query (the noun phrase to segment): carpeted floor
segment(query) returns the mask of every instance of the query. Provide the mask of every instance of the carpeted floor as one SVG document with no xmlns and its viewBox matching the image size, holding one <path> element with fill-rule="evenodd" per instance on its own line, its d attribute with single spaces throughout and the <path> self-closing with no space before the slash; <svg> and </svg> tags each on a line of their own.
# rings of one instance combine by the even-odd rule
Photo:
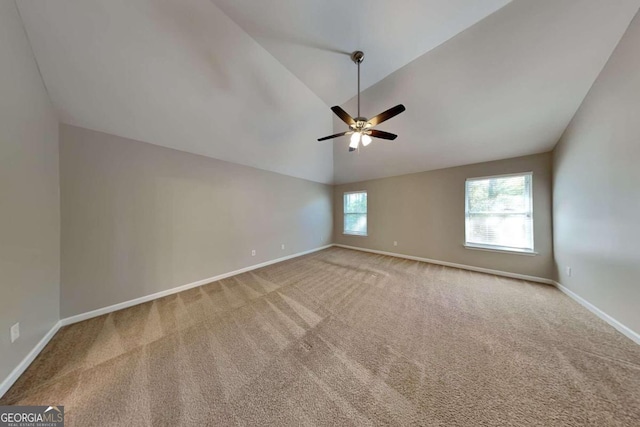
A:
<svg viewBox="0 0 640 427">
<path fill-rule="evenodd" d="M 550 286 L 350 250 L 331 248 L 63 328 L 2 400 L 1 404 L 64 404 L 67 426 L 154 425 L 357 425 L 530 426 L 640 426 L 640 347 Z"/>
</svg>

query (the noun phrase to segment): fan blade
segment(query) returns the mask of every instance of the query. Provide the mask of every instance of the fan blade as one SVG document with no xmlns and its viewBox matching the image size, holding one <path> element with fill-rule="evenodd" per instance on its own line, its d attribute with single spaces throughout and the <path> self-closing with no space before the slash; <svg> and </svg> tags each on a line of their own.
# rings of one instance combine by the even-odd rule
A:
<svg viewBox="0 0 640 427">
<path fill-rule="evenodd" d="M 344 131 L 346 132 L 343 132 L 329 136 L 328 136 L 321 138 L 318 139 L 319 143 L 320 141 L 324 141 L 330 139 L 331 139 L 345 135 L 352 132 Z"/>
<path fill-rule="evenodd" d="M 373 129 L 368 132 L 370 132 L 370 136 L 383 139 L 390 140 L 395 140 L 397 137 L 397 135 L 391 133 Z"/>
<path fill-rule="evenodd" d="M 372 125 L 370 126 L 375 126 L 387 120 L 388 120 L 405 111 L 407 109 L 401 104 L 398 105 L 393 107 L 374 117 L 367 122 Z"/>
<path fill-rule="evenodd" d="M 335 107 L 331 107 L 331 110 L 343 121 L 348 125 L 352 125 L 355 124 L 355 119 L 351 117 L 348 113 L 338 106 L 333 106 Z"/>
</svg>

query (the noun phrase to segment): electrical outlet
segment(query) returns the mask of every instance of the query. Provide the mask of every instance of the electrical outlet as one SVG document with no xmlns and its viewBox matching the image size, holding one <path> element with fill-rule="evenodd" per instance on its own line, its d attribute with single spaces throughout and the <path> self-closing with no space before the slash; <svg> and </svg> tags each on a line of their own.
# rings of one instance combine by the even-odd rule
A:
<svg viewBox="0 0 640 427">
<path fill-rule="evenodd" d="M 566 267 L 566 272 L 567 276 L 571 277 L 572 275 L 572 268 L 569 266 Z"/>
<path fill-rule="evenodd" d="M 10 328 L 11 340 L 12 343 L 16 341 L 19 337 L 20 336 L 19 323 L 16 323 Z"/>
<path fill-rule="evenodd" d="M 285 245 L 283 243 L 281 246 L 282 251 L 283 250 L 285 249 Z"/>
<path fill-rule="evenodd" d="M 393 244 L 395 246 L 399 245 L 398 244 L 397 241 L 394 241 Z"/>
<path fill-rule="evenodd" d="M 256 250 L 255 249 L 251 251 L 251 255 L 253 256 L 256 256 Z"/>
</svg>

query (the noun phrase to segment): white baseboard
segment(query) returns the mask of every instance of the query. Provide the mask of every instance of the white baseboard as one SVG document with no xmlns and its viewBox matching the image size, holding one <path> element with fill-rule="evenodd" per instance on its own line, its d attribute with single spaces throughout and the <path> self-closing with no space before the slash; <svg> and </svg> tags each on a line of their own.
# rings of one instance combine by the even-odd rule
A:
<svg viewBox="0 0 640 427">
<path fill-rule="evenodd" d="M 379 254 L 429 263 L 478 272 L 501 276 L 552 285 L 556 284 L 553 280 L 526 275 L 472 266 L 437 260 L 402 254 L 363 248 L 339 244 L 334 244 L 334 246 L 355 250 Z"/>
<path fill-rule="evenodd" d="M 60 320 L 62 326 L 68 325 L 99 316 L 147 302 L 190 289 L 233 276 L 270 265 L 308 254 L 329 248 L 334 245 L 328 245 L 297 253 L 283 257 L 246 267 L 240 269 L 204 279 L 184 285 L 134 299 L 98 309 L 65 318 Z"/>
<path fill-rule="evenodd" d="M 636 343 L 640 345 L 640 334 L 634 331 L 600 309 L 574 292 L 559 283 L 554 281 L 553 284 L 562 292 L 574 300 L 600 318 L 609 324 L 621 333 Z"/>
<path fill-rule="evenodd" d="M 362 248 L 339 244 L 334 244 L 334 246 L 355 250 L 374 253 L 435 264 L 501 276 L 552 285 L 609 324 L 624 335 L 636 343 L 640 345 L 640 335 L 611 316 L 601 310 L 583 298 L 554 280 L 489 269 L 448 262 L 389 252 Z"/>
<path fill-rule="evenodd" d="M 59 320 L 45 335 L 27 355 L 0 384 L 0 397 L 2 397 L 11 387 L 35 359 L 61 327 L 61 323 Z"/>
<path fill-rule="evenodd" d="M 305 251 L 257 264 L 233 271 L 163 291 L 95 310 L 65 318 L 58 321 L 9 375 L 0 384 L 0 397 L 2 397 L 29 366 L 61 327 L 126 308 L 173 294 L 189 289 L 220 280 L 236 275 L 301 256 L 329 248 L 334 245 L 328 245 Z"/>
</svg>

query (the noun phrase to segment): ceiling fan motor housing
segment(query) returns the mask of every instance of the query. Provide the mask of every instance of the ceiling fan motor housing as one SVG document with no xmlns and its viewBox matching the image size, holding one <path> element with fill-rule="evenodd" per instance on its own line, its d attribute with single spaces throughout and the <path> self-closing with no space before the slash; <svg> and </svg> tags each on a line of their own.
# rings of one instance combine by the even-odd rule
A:
<svg viewBox="0 0 640 427">
<path fill-rule="evenodd" d="M 354 131 L 359 132 L 363 131 L 371 127 L 371 126 L 370 122 L 369 124 L 367 118 L 362 117 L 358 117 L 354 119 L 355 123 L 349 126 L 354 130 Z"/>
</svg>

